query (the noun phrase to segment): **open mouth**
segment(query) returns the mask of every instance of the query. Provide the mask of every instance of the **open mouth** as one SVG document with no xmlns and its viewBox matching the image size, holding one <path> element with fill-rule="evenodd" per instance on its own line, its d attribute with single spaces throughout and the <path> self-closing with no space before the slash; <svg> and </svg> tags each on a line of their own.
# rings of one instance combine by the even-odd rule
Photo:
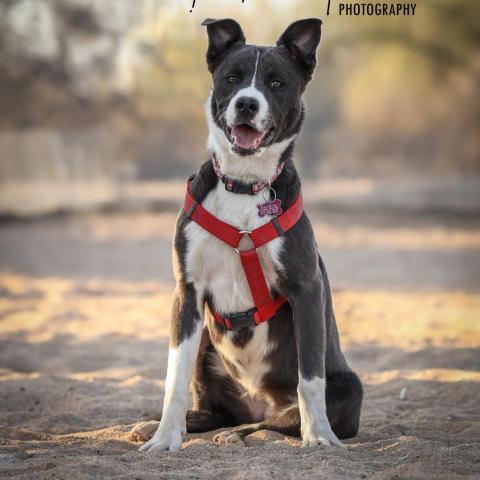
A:
<svg viewBox="0 0 480 480">
<path fill-rule="evenodd" d="M 228 128 L 228 132 L 232 142 L 234 150 L 242 152 L 255 152 L 260 148 L 268 136 L 272 129 L 260 131 L 255 128 L 251 125 L 246 123 L 236 125 Z"/>
</svg>

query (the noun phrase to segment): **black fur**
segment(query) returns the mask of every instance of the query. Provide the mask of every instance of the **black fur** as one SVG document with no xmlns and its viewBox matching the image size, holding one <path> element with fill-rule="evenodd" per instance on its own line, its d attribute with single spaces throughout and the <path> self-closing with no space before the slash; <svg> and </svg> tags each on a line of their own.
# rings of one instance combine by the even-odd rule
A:
<svg viewBox="0 0 480 480">
<path fill-rule="evenodd" d="M 300 414 L 295 402 L 300 374 L 304 380 L 326 379 L 326 397 L 327 415 L 334 433 L 341 439 L 357 435 L 362 399 L 362 386 L 356 374 L 349 367 L 342 353 L 332 303 L 330 286 L 324 264 L 317 250 L 313 230 L 307 215 L 303 213 L 296 225 L 283 235 L 284 241 L 280 260 L 282 267 L 278 272 L 279 281 L 272 293 L 285 296 L 289 300 L 268 323 L 268 341 L 275 346 L 264 360 L 270 365 L 270 371 L 264 375 L 259 394 L 273 409 L 270 416 L 253 425 L 239 426 L 258 422 L 245 400 L 245 391 L 239 382 L 237 368 L 225 358 L 221 358 L 215 347 L 227 330 L 214 321 L 212 315 L 213 302 L 210 293 L 205 294 L 207 328 L 203 330 L 202 339 L 193 377 L 193 410 L 187 413 L 187 432 L 200 432 L 222 427 L 231 427 L 242 436 L 262 428 L 298 436 L 300 432 Z M 308 19 L 293 23 L 278 40 L 276 47 L 259 47 L 245 44 L 245 38 L 239 24 L 230 19 L 222 20 L 207 19 L 204 23 L 207 27 L 209 38 L 207 62 L 214 84 L 210 108 L 215 123 L 229 138 L 229 128 L 222 114 L 237 91 L 247 86 L 258 54 L 260 59 L 256 86 L 264 94 L 270 109 L 269 133 L 264 147 L 288 138 L 300 130 L 304 115 L 301 97 L 317 63 L 315 54 L 320 37 L 321 20 Z M 171 343 L 176 346 L 189 337 L 200 317 L 195 302 L 196 294 L 194 285 L 186 281 L 186 254 L 188 246 L 184 230 L 191 220 L 183 211 L 178 218 L 174 246 L 177 269 L 177 288 L 172 318 Z M 288 209 L 300 193 L 301 183 L 292 160 L 293 146 L 292 141 L 277 161 L 285 163 L 284 170 L 272 185 L 284 209 Z M 210 159 L 201 166 L 190 185 L 192 195 L 201 203 L 219 182 Z M 242 349 L 253 338 L 253 328 L 245 328 L 233 333 L 232 343 Z M 272 79 L 278 80 L 283 87 L 271 89 Z M 235 76 L 235 83 L 226 80 L 230 76 Z"/>
<path fill-rule="evenodd" d="M 304 74 L 307 81 L 310 80 L 316 65 L 316 52 L 321 36 L 321 29 L 322 21 L 316 18 L 310 18 L 297 21 L 290 25 L 277 42 L 277 46 L 286 48 L 293 57 Z"/>
<path fill-rule="evenodd" d="M 256 77 L 256 88 L 262 92 L 268 102 L 270 111 L 270 123 L 267 127 L 270 131 L 262 145 L 267 146 L 290 137 L 299 132 L 304 118 L 304 108 L 301 97 L 311 76 L 316 63 L 315 53 L 320 37 L 321 20 L 315 19 L 302 20 L 291 25 L 279 39 L 276 47 L 262 47 L 246 44 L 240 26 L 231 19 L 214 21 L 210 20 L 207 26 L 209 37 L 209 48 L 207 54 L 207 62 L 213 77 L 213 93 L 211 101 L 212 117 L 228 138 L 230 133 L 223 114 L 224 114 L 230 101 L 239 89 L 248 87 L 258 54 L 259 54 L 259 65 Z M 230 38 L 221 49 L 218 45 L 219 28 L 230 32 L 222 38 Z M 274 80 L 280 82 L 281 87 L 273 89 L 272 84 Z M 231 78 L 236 78 L 233 84 Z"/>
<path fill-rule="evenodd" d="M 305 212 L 298 223 L 284 235 L 284 246 L 281 260 L 285 273 L 279 272 L 281 281 L 277 293 L 287 296 L 292 306 L 287 303 L 268 323 L 269 340 L 279 346 L 270 353 L 267 360 L 272 366 L 271 371 L 264 377 L 262 395 L 276 406 L 272 415 L 259 425 L 233 428 L 242 436 L 259 429 L 272 429 L 286 434 L 299 436 L 300 428 L 298 407 L 285 410 L 296 395 L 299 369 L 303 378 L 326 377 L 327 413 L 333 430 L 339 438 L 349 438 L 357 434 L 362 400 L 362 386 L 356 374 L 351 371 L 342 353 L 332 305 L 330 286 L 323 261 L 317 251 L 310 222 Z M 193 381 L 194 391 L 194 410 L 201 410 L 201 415 L 190 412 L 187 417 L 187 432 L 197 432 L 255 422 L 242 399 L 243 390 L 235 379 L 236 375 L 235 367 L 223 359 L 230 377 L 219 377 L 213 366 L 215 362 L 220 360 L 212 342 L 218 341 L 226 331 L 224 327 L 214 322 L 211 313 L 207 310 L 207 322 L 209 329 L 204 330 Z M 293 203 L 302 187 L 291 157 L 292 148 L 288 148 L 281 159 L 286 162 L 284 170 L 273 186 L 286 209 Z M 215 187 L 218 180 L 209 160 L 201 168 L 191 185 L 192 192 L 200 201 Z M 232 340 L 240 348 L 253 337 L 253 329 L 245 328 L 235 333 Z M 182 212 L 178 224 L 177 238 L 182 237 L 181 229 L 189 220 Z M 322 314 L 318 323 L 311 320 L 317 316 L 317 311 Z M 206 302 L 210 309 L 212 304 L 207 294 Z M 292 308 L 297 312 L 293 321 Z"/>
<path fill-rule="evenodd" d="M 206 56 L 207 64 L 210 72 L 213 73 L 218 64 L 224 59 L 226 54 L 234 47 L 245 44 L 245 38 L 239 24 L 235 21 L 231 19 L 224 19 L 220 20 L 210 19 L 205 19 L 201 24 L 207 27 L 208 36 L 209 40 L 209 44 Z"/>
</svg>

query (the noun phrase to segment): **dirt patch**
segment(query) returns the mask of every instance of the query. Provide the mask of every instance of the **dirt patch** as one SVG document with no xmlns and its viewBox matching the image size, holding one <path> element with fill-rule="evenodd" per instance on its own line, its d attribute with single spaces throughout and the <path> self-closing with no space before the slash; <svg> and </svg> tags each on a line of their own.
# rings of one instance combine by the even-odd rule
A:
<svg viewBox="0 0 480 480">
<path fill-rule="evenodd" d="M 1 243 L 13 253 L 20 243 L 28 248 L 3 260 L 0 281 L 0 469 L 2 478 L 184 478 L 241 479 L 245 478 L 414 479 L 480 478 L 480 333 L 479 328 L 480 298 L 472 280 L 462 281 L 463 262 L 438 265 L 431 253 L 461 251 L 474 266 L 478 255 L 477 234 L 470 227 L 464 237 L 456 224 L 455 241 L 449 246 L 447 229 L 425 239 L 433 242 L 433 250 L 423 243 L 418 250 L 425 257 L 416 270 L 391 272 L 398 263 L 398 250 L 406 240 L 410 251 L 417 248 L 418 232 L 396 235 L 397 229 L 388 230 L 386 238 L 394 238 L 392 249 L 380 244 L 366 224 L 343 242 L 334 223 L 328 226 L 332 241 L 329 262 L 335 287 L 334 300 L 343 345 L 353 367 L 359 372 L 366 389 L 359 437 L 346 441 L 347 449 L 325 448 L 300 449 L 300 440 L 262 431 L 247 437 L 245 446 L 219 446 L 212 442 L 213 433 L 187 436 L 181 452 L 150 455 L 138 453 L 139 443 L 129 440 L 128 433 L 135 423 L 161 410 L 168 343 L 168 323 L 172 286 L 167 247 L 173 218 L 168 213 L 164 219 L 156 215 L 141 215 L 138 228 L 129 235 L 134 218 L 103 218 L 99 229 L 99 218 L 42 221 L 9 225 Z M 383 251 L 382 261 L 371 267 L 385 284 L 368 283 L 369 263 L 350 263 L 349 248 L 368 250 L 370 241 Z M 452 275 L 456 272 L 454 288 L 440 288 L 439 276 Z M 338 287 L 336 272 L 351 271 L 347 281 Z M 160 249 L 157 261 L 145 256 Z M 33 231 L 36 242 L 27 240 Z"/>
</svg>

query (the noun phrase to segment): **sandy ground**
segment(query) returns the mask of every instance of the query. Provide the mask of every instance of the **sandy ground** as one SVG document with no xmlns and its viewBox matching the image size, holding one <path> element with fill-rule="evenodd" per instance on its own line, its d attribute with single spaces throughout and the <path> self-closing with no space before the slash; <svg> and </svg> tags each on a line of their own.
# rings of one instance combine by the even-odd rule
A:
<svg viewBox="0 0 480 480">
<path fill-rule="evenodd" d="M 37 220 L 3 223 L 0 228 L 0 417 L 1 431 L 0 472 L 2 478 L 219 478 L 439 479 L 480 478 L 480 281 L 480 220 L 473 217 L 379 213 L 371 214 L 312 212 L 318 239 L 335 289 L 334 299 L 343 345 L 354 368 L 359 372 L 366 388 L 360 435 L 346 442 L 347 449 L 324 448 L 300 449 L 298 440 L 262 431 L 247 438 L 247 446 L 219 446 L 211 442 L 212 435 L 188 436 L 181 452 L 150 455 L 137 453 L 138 445 L 127 438 L 133 424 L 161 410 L 168 339 L 168 316 L 171 298 L 170 242 L 175 214 L 138 211 L 53 217 Z"/>
</svg>

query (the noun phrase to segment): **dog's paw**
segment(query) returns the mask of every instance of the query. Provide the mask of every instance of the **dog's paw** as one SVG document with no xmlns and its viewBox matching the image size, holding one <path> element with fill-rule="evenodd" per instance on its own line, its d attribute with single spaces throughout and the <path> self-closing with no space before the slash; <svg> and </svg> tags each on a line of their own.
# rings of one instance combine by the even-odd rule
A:
<svg viewBox="0 0 480 480">
<path fill-rule="evenodd" d="M 312 431 L 302 435 L 302 441 L 301 448 L 310 447 L 321 445 L 328 446 L 335 446 L 345 448 L 344 444 L 339 440 L 329 425 L 316 431 Z"/>
<path fill-rule="evenodd" d="M 139 451 L 145 453 L 154 453 L 166 450 L 171 451 L 176 451 L 180 449 L 182 445 L 183 440 L 183 436 L 180 429 L 166 430 L 159 428 L 152 438 L 142 446 L 140 447 Z"/>
<path fill-rule="evenodd" d="M 244 446 L 244 442 L 239 434 L 233 431 L 223 431 L 213 436 L 213 441 L 220 444 L 229 445 Z"/>
<path fill-rule="evenodd" d="M 153 421 L 147 421 L 141 422 L 136 424 L 129 433 L 128 438 L 131 441 L 137 442 L 141 442 L 141 441 L 145 442 L 152 438 L 155 432 L 158 428 L 160 422 L 152 420 Z"/>
<path fill-rule="evenodd" d="M 335 445 L 336 447 L 345 448 L 345 446 L 337 437 L 332 431 L 328 432 L 324 432 L 314 435 L 305 435 L 302 439 L 302 448 L 309 447 L 315 447 L 318 445 L 324 445 L 326 446 Z"/>
</svg>

